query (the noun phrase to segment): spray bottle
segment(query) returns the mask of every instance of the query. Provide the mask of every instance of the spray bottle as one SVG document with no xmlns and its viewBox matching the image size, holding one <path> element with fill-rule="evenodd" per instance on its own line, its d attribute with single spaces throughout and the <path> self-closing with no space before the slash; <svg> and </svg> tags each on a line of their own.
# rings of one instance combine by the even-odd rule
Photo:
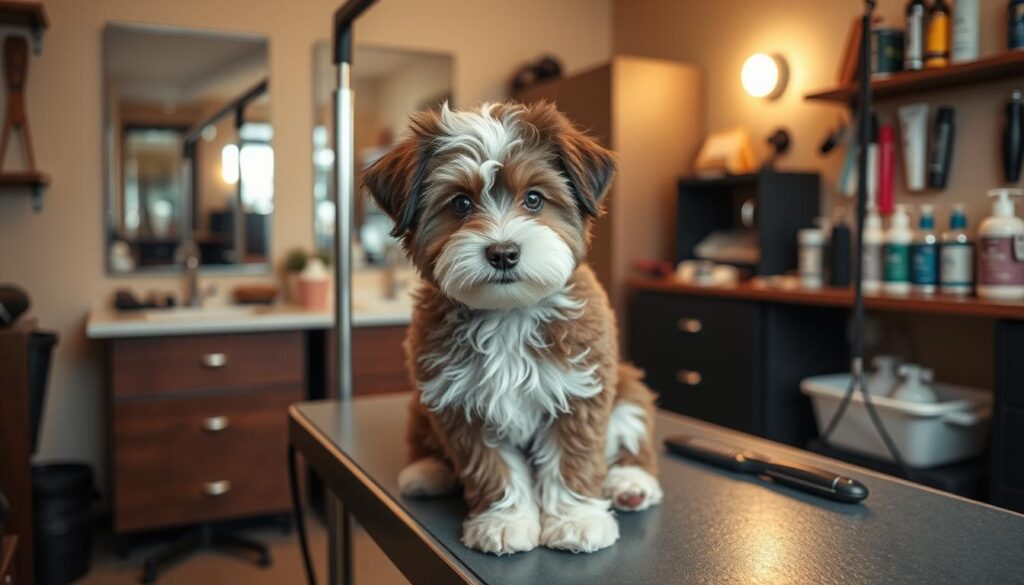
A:
<svg viewBox="0 0 1024 585">
<path fill-rule="evenodd" d="M 1024 196 L 1024 190 L 1013 188 L 1000 188 L 989 190 L 988 195 L 995 198 L 992 215 L 984 220 L 979 227 L 979 259 L 977 293 L 979 297 L 994 300 L 1024 300 L 1024 222 L 1015 215 L 1014 202 L 1009 198 Z"/>
<path fill-rule="evenodd" d="M 966 231 L 967 227 L 967 221 L 964 204 L 955 204 L 949 222 L 949 230 L 943 233 L 940 248 L 940 289 L 943 294 L 962 296 L 969 295 L 973 287 L 974 273 L 974 245 Z"/>
<path fill-rule="evenodd" d="M 910 246 L 913 240 L 913 231 L 910 227 L 910 220 L 906 205 L 898 204 L 894 213 L 891 218 L 890 228 L 885 234 L 885 253 L 884 284 L 883 289 L 886 294 L 902 296 L 909 294 L 911 289 L 910 278 Z"/>
<path fill-rule="evenodd" d="M 925 204 L 921 206 L 921 213 L 919 219 L 919 229 L 915 235 L 911 249 L 911 278 L 913 292 L 924 295 L 934 295 L 937 291 L 939 280 L 939 262 L 938 237 L 934 229 L 934 223 L 933 206 Z"/>
</svg>

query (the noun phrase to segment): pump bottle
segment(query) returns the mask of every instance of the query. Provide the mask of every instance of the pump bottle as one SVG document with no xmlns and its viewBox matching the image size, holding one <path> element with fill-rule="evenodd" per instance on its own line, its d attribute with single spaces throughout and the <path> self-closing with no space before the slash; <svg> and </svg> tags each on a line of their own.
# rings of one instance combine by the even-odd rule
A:
<svg viewBox="0 0 1024 585">
<path fill-rule="evenodd" d="M 1024 196 L 1024 190 L 1012 188 L 991 189 L 987 195 L 995 198 L 992 215 L 984 220 L 979 227 L 978 238 L 978 275 L 977 292 L 979 297 L 994 300 L 1024 300 L 1024 222 L 1015 215 L 1014 202 L 1009 198 Z"/>
<path fill-rule="evenodd" d="M 913 232 L 910 226 L 910 220 L 906 205 L 899 204 L 891 218 L 891 224 L 889 229 L 885 234 L 885 261 L 883 290 L 886 294 L 901 296 L 908 295 L 911 289 L 910 276 L 910 247 L 913 240 Z"/>
</svg>

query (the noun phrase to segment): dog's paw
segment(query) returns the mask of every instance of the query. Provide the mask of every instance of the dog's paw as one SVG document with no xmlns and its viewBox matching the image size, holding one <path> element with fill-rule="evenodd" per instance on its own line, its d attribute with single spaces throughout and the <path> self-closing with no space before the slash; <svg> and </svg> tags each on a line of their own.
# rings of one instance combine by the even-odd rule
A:
<svg viewBox="0 0 1024 585">
<path fill-rule="evenodd" d="M 485 512 L 465 521 L 463 527 L 462 543 L 469 548 L 490 554 L 503 555 L 532 550 L 539 545 L 540 525 L 538 513 L 511 513 L 503 510 L 502 512 Z"/>
<path fill-rule="evenodd" d="M 428 457 L 418 460 L 408 465 L 399 473 L 398 482 L 400 493 L 404 496 L 420 497 L 425 496 L 438 496 L 448 494 L 454 491 L 457 485 L 457 479 L 452 468 L 444 462 L 434 457 Z"/>
<path fill-rule="evenodd" d="M 621 511 L 640 511 L 661 503 L 663 495 L 658 479 L 642 468 L 634 466 L 616 466 L 610 468 L 603 487 L 604 496 L 612 501 L 615 508 Z"/>
<path fill-rule="evenodd" d="M 553 515 L 543 515 L 540 540 L 545 547 L 577 553 L 588 553 L 597 551 L 610 546 L 618 540 L 620 534 L 618 523 L 609 511 L 594 507 L 581 507 L 567 514 Z"/>
</svg>

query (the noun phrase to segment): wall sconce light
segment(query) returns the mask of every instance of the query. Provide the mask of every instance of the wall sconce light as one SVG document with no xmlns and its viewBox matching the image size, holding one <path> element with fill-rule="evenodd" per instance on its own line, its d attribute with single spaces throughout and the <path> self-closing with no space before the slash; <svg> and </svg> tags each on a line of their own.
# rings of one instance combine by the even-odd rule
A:
<svg viewBox="0 0 1024 585">
<path fill-rule="evenodd" d="M 744 89 L 751 97 L 762 97 L 768 99 L 778 98 L 785 90 L 788 80 L 788 67 L 784 58 L 780 55 L 774 54 L 756 53 L 748 58 L 742 66 L 741 75 L 741 81 Z"/>
</svg>

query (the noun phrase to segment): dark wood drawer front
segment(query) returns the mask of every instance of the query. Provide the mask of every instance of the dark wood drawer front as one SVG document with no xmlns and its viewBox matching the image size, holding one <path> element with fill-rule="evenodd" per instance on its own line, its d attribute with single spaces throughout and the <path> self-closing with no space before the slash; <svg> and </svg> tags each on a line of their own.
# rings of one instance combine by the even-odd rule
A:
<svg viewBox="0 0 1024 585">
<path fill-rule="evenodd" d="M 751 303 L 652 293 L 640 293 L 634 296 L 630 324 L 630 355 L 633 360 L 646 351 L 670 351 L 677 355 L 705 359 L 714 359 L 724 353 L 735 351 L 749 351 L 752 327 L 757 308 Z"/>
<path fill-rule="evenodd" d="M 697 362 L 654 355 L 653 361 L 638 360 L 637 364 L 647 372 L 646 383 L 659 394 L 659 406 L 668 410 L 747 432 L 753 433 L 757 432 L 754 415 L 755 399 L 753 392 L 754 385 L 750 367 L 738 367 L 729 363 L 709 362 Z"/>
<path fill-rule="evenodd" d="M 293 384 L 301 384 L 304 379 L 304 345 L 301 331 L 274 333 L 122 339 L 113 341 L 112 356 L 113 391 L 115 396 L 126 396 L 175 392 L 202 389 L 224 389 Z"/>
<path fill-rule="evenodd" d="M 285 511 L 289 506 L 286 460 L 288 405 L 301 400 L 304 392 L 298 385 L 285 389 L 194 398 L 175 398 L 118 402 L 114 404 L 115 528 L 122 532 L 242 516 Z"/>
<path fill-rule="evenodd" d="M 404 344 L 407 329 L 405 325 L 374 327 L 357 327 L 352 330 L 353 391 L 355 395 L 407 392 L 411 390 L 410 379 L 407 371 Z M 337 389 L 335 374 L 334 340 L 333 331 L 329 331 L 326 345 L 328 353 L 329 374 L 325 396 L 335 396 Z"/>
</svg>

